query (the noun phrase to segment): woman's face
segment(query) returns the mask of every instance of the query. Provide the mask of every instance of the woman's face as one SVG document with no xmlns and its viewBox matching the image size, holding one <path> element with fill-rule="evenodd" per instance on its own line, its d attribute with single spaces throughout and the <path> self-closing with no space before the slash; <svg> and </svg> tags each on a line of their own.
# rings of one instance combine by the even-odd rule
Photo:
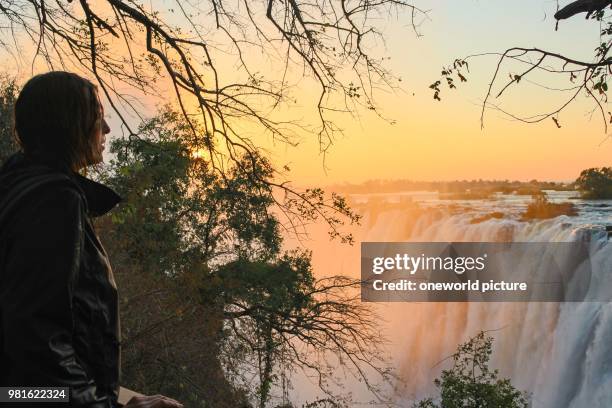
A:
<svg viewBox="0 0 612 408">
<path fill-rule="evenodd" d="M 110 128 L 104 118 L 104 109 L 98 98 L 97 91 L 96 93 L 96 97 L 98 100 L 98 105 L 100 110 L 99 114 L 99 118 L 94 127 L 93 142 L 93 147 L 92 145 L 93 152 L 92 163 L 88 164 L 95 164 L 103 162 L 103 152 L 105 148 L 105 142 L 106 140 L 105 135 L 110 132 Z"/>
</svg>

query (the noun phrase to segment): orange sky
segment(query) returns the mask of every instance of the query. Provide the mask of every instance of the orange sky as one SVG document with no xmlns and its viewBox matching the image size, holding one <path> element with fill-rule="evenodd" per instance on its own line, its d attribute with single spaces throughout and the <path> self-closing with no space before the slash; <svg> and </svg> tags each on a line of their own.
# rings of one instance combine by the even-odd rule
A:
<svg viewBox="0 0 612 408">
<path fill-rule="evenodd" d="M 371 115 L 361 116 L 361 124 L 345 122 L 346 136 L 337 139 L 326 156 L 327 173 L 315 139 L 304 139 L 299 149 L 276 147 L 273 154 L 277 162 L 291 165 L 293 181 L 307 184 L 318 183 L 357 182 L 375 178 L 406 178 L 416 180 L 489 179 L 529 179 L 574 180 L 583 168 L 612 165 L 612 140 L 605 138 L 601 121 L 585 118 L 577 105 L 562 116 L 561 129 L 557 128 L 551 120 L 538 124 L 530 125 L 507 120 L 494 112 L 487 113 L 485 130 L 480 129 L 480 107 L 471 104 L 457 92 L 440 103 L 432 101 L 427 89 L 414 96 L 400 96 L 393 99 L 397 107 L 387 109 L 391 117 L 398 119 L 395 125 L 388 124 Z"/>
<path fill-rule="evenodd" d="M 428 85 L 437 79 L 441 67 L 459 57 L 479 52 L 501 51 L 512 45 L 538 46 L 585 59 L 598 44 L 598 25 L 580 18 L 562 24 L 556 33 L 551 17 L 557 5 L 549 1 L 518 0 L 509 5 L 506 0 L 493 0 L 486 2 L 432 0 L 424 3 L 430 11 L 430 19 L 420 28 L 424 37 L 416 38 L 406 17 L 386 22 L 387 39 L 385 53 L 391 57 L 390 68 L 403 79 L 404 92 L 379 94 L 377 100 L 385 115 L 397 122 L 391 125 L 367 112 L 361 112 L 359 121 L 347 116 L 336 123 L 345 130 L 345 136 L 337 138 L 326 156 L 325 171 L 316 136 L 303 135 L 299 148 L 275 144 L 255 132 L 254 142 L 268 149 L 279 167 L 287 163 L 292 170 L 288 178 L 300 185 L 324 185 L 345 182 L 355 183 L 370 179 L 388 179 L 403 178 L 417 180 L 490 179 L 520 179 L 573 180 L 583 168 L 612 165 L 612 139 L 606 137 L 600 116 L 589 117 L 593 106 L 582 96 L 559 118 L 563 128 L 558 129 L 550 119 L 540 124 L 529 125 L 512 121 L 496 112 L 487 112 L 485 130 L 480 130 L 480 106 L 496 62 L 496 58 L 482 58 L 471 61 L 468 83 L 451 92 L 445 89 L 442 102 L 433 101 Z M 559 94 L 548 92 L 529 84 L 521 84 L 520 88 L 510 89 L 506 98 L 502 100 L 513 112 L 531 114 L 548 110 L 562 101 Z M 281 113 L 287 117 L 313 119 L 311 106 L 315 103 L 312 83 L 303 80 L 293 91 L 301 103 Z M 29 76 L 28 63 L 19 69 L 23 77 Z M 15 67 L 5 62 L 4 71 L 15 72 Z M 149 107 L 164 100 L 151 100 Z M 111 114 L 111 124 L 118 119 Z M 270 68 L 261 65 L 262 72 Z"/>
<path fill-rule="evenodd" d="M 480 129 L 480 107 L 497 60 L 493 56 L 471 60 L 469 81 L 453 91 L 444 91 L 442 103 L 434 101 L 428 85 L 437 79 L 441 67 L 452 62 L 454 58 L 481 52 L 502 51 L 511 46 L 542 47 L 577 58 L 590 59 L 592 50 L 598 45 L 599 25 L 579 17 L 574 20 L 562 22 L 556 32 L 551 17 L 556 8 L 555 2 L 524 0 L 512 2 L 493 0 L 486 2 L 463 1 L 449 2 L 438 0 L 428 2 L 431 20 L 426 22 L 421 29 L 424 37 L 417 39 L 403 21 L 389 23 L 387 48 L 394 71 L 404 78 L 405 92 L 397 95 L 385 95 L 379 100 L 386 114 L 398 122 L 392 126 L 370 115 L 362 115 L 360 123 L 349 120 L 343 121 L 347 136 L 336 141 L 326 158 L 327 174 L 322 167 L 322 158 L 313 160 L 318 154 L 317 141 L 306 140 L 300 149 L 276 149 L 277 161 L 291 163 L 293 179 L 302 183 L 320 183 L 357 182 L 374 178 L 404 178 L 417 180 L 488 179 L 521 179 L 574 180 L 585 167 L 612 166 L 612 139 L 606 136 L 600 113 L 591 114 L 594 105 L 582 95 L 559 118 L 562 128 L 558 129 L 551 119 L 531 125 L 513 121 L 497 112 L 488 111 L 484 130 Z M 528 83 L 522 83 L 520 87 L 509 89 L 502 103 L 514 113 L 533 114 L 548 111 L 564 102 L 559 92 L 546 91 Z M 545 84 L 568 86 L 565 75 L 559 83 L 549 77 L 533 76 Z"/>
</svg>

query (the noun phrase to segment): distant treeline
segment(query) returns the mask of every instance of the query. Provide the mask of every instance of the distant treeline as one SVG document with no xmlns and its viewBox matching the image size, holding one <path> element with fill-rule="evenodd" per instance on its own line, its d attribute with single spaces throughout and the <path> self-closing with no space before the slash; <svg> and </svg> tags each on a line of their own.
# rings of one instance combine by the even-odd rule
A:
<svg viewBox="0 0 612 408">
<path fill-rule="evenodd" d="M 527 182 L 515 180 L 516 181 L 504 180 L 471 180 L 439 181 L 431 182 L 407 180 L 378 180 L 371 180 L 358 184 L 352 184 L 348 183 L 332 185 L 328 189 L 340 192 L 353 194 L 384 193 L 391 193 L 405 191 L 436 191 L 442 193 L 462 193 L 468 191 L 474 192 L 489 193 L 501 192 L 507 194 L 519 194 L 530 195 L 536 192 L 544 190 L 571 191 L 575 191 L 575 183 L 571 182 L 568 183 L 532 180 Z"/>
</svg>

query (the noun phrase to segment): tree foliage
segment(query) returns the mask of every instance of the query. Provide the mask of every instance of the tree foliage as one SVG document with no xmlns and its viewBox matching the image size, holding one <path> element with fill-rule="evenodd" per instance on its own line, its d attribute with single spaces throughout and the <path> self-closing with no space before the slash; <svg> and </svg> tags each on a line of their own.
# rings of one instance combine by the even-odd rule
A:
<svg viewBox="0 0 612 408">
<path fill-rule="evenodd" d="M 612 199 L 612 167 L 604 167 L 600 168 L 591 168 L 582 171 L 575 183 L 576 187 L 581 193 L 583 198 L 592 199 Z"/>
<path fill-rule="evenodd" d="M 15 79 L 5 76 L 0 77 L 0 164 L 10 155 L 16 151 L 18 147 L 13 132 L 13 109 L 17 94 L 17 87 Z"/>
<path fill-rule="evenodd" d="M 441 377 L 434 380 L 434 384 L 440 391 L 440 397 L 436 399 L 428 398 L 413 405 L 414 408 L 527 408 L 529 403 L 526 394 L 517 390 L 511 383 L 509 379 L 498 379 L 498 370 L 490 370 L 489 361 L 492 351 L 493 338 L 489 336 L 484 332 L 480 332 L 474 337 L 457 347 L 457 351 L 451 356 L 453 363 L 452 369 L 443 370 Z"/>
<path fill-rule="evenodd" d="M 377 316 L 359 301 L 359 280 L 338 276 L 318 278 L 313 275 L 308 251 L 282 250 L 282 227 L 277 217 L 277 204 L 269 184 L 258 181 L 273 176 L 269 163 L 262 157 L 245 156 L 221 176 L 193 150 L 191 132 L 179 113 L 166 109 L 141 127 L 139 137 L 113 140 L 111 150 L 116 156 L 100 177 L 125 198 L 119 209 L 98 225 L 113 262 L 122 296 L 126 381 L 135 389 L 157 393 L 166 389 L 169 394 L 213 406 L 238 406 L 245 401 L 256 402 L 259 407 L 288 396 L 278 396 L 278 390 L 288 386 L 292 374 L 298 371 L 315 378 L 323 392 L 333 400 L 341 401 L 343 397 L 336 383 L 339 367 L 364 382 L 379 402 L 386 399 L 379 386 L 393 377 L 381 348 L 385 342 L 377 329 Z M 300 217 L 315 220 L 318 209 L 311 213 L 301 213 Z M 174 374 L 164 376 L 163 383 L 157 365 Z"/>
</svg>

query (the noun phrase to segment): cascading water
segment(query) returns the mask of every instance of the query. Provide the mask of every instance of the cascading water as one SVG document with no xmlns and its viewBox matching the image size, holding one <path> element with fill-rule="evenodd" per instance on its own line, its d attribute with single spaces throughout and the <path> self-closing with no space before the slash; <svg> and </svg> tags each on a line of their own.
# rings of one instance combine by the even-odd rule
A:
<svg viewBox="0 0 612 408">
<path fill-rule="evenodd" d="M 443 303 L 397 304 L 384 314 L 390 318 L 388 325 L 393 339 L 398 367 L 405 381 L 398 389 L 398 403 L 405 406 L 435 391 L 431 381 L 446 367 L 442 360 L 453 353 L 456 346 L 481 330 L 489 330 L 495 341 L 490 366 L 499 369 L 502 376 L 509 377 L 517 388 L 531 393 L 532 407 L 612 407 L 612 303 L 607 303 Z M 441 241 L 486 242 L 506 241 L 525 242 L 549 242 L 587 240 L 591 242 L 590 256 L 594 266 L 588 291 L 604 291 L 612 295 L 612 243 L 608 243 L 603 224 L 610 221 L 612 203 L 600 202 L 597 208 L 586 202 L 577 202 L 580 212 L 578 217 L 561 216 L 550 220 L 523 222 L 514 217 L 525 203 L 518 200 L 507 202 L 465 202 L 447 206 L 430 202 L 428 210 L 409 208 L 403 212 L 399 203 L 390 211 L 381 211 L 363 206 L 366 229 L 362 241 L 404 241 L 427 242 Z M 473 222 L 493 208 L 504 213 L 504 218 Z"/>
<path fill-rule="evenodd" d="M 529 392 L 533 408 L 592 407 L 612 407 L 612 303 L 554 303 L 550 302 L 514 303 L 379 303 L 374 306 L 385 320 L 383 324 L 391 344 L 390 352 L 398 372 L 404 380 L 395 387 L 397 405 L 408 407 L 421 398 L 438 395 L 432 381 L 451 363 L 446 358 L 454 352 L 457 346 L 482 330 L 488 330 L 494 341 L 490 367 L 500 371 L 500 376 L 510 378 L 516 388 Z M 562 216 L 546 220 L 520 221 L 520 216 L 530 200 L 529 196 L 499 195 L 492 200 L 439 200 L 436 193 L 409 193 L 411 194 L 352 195 L 353 207 L 363 215 L 361 226 L 354 234 L 356 241 L 412 242 L 493 242 L 504 241 L 527 242 L 546 242 L 589 241 L 591 261 L 594 266 L 587 295 L 600 291 L 612 299 L 612 243 L 606 236 L 605 225 L 612 225 L 612 201 L 593 201 L 571 200 L 578 209 L 578 216 Z M 355 276 L 359 274 L 359 246 L 349 247 L 330 243 L 324 238 L 316 238 L 307 245 L 313 250 L 314 270 L 326 274 L 340 273 Z M 346 386 L 359 398 L 368 399 L 362 384 L 352 384 L 347 380 Z M 573 193 L 549 192 L 550 202 L 567 201 Z M 483 216 L 494 212 L 498 215 L 489 219 Z"/>
</svg>

